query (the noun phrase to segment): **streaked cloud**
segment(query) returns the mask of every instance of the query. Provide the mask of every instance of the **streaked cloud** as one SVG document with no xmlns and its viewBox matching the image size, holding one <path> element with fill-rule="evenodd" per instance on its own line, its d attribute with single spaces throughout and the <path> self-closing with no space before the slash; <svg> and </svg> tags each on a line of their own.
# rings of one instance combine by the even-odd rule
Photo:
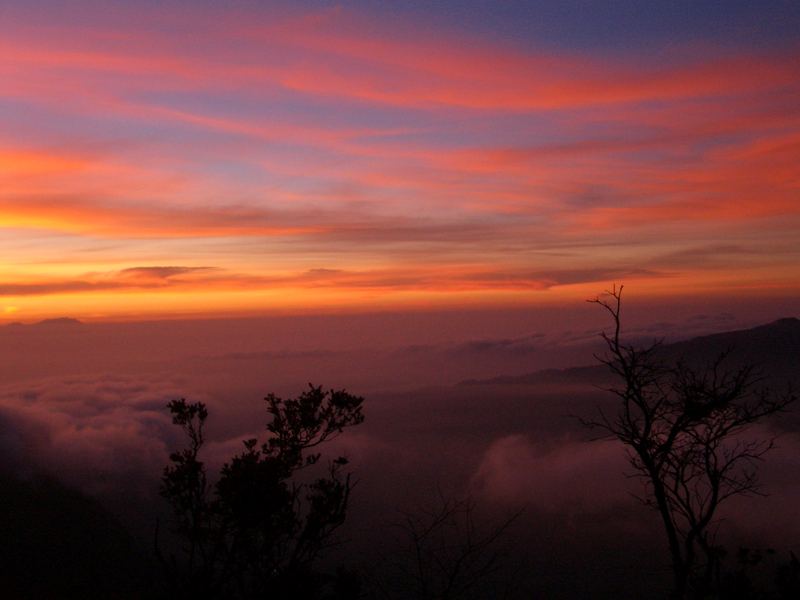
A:
<svg viewBox="0 0 800 600">
<path fill-rule="evenodd" d="M 384 21 L 368 10 L 270 7 L 223 11 L 205 7 L 188 14 L 169 5 L 135 11 L 122 5 L 101 15 L 87 12 L 86 22 L 14 9 L 0 31 L 0 120 L 5 125 L 0 140 L 0 296 L 26 298 L 13 304 L 22 316 L 48 314 L 47 296 L 87 293 L 113 313 L 125 291 L 186 292 L 183 309 L 191 311 L 199 291 L 237 293 L 221 310 L 270 310 L 256 291 L 295 290 L 285 305 L 318 306 L 312 289 L 338 290 L 335 305 L 365 306 L 371 289 L 388 305 L 404 302 L 397 294 L 451 296 L 457 305 L 470 293 L 543 300 L 579 293 L 599 279 L 632 279 L 655 295 L 670 287 L 684 291 L 759 287 L 797 292 L 796 232 L 800 222 L 796 168 L 800 155 L 797 46 L 789 43 L 729 46 L 714 40 L 680 40 L 653 53 L 571 50 L 545 42 L 503 42 L 478 32 L 419 28 L 407 20 Z M 216 272 L 125 272 L 141 265 L 216 266 Z M 743 249 L 744 273 L 724 264 L 732 245 Z M 702 247 L 698 261 L 681 258 Z M 169 310 L 183 305 L 174 295 Z"/>
</svg>

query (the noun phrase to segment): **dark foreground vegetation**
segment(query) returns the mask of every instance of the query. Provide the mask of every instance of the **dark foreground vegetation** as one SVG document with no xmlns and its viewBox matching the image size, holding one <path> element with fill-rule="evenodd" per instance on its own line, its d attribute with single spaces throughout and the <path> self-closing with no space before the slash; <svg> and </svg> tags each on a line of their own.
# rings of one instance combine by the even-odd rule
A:
<svg viewBox="0 0 800 600">
<path fill-rule="evenodd" d="M 786 411 L 797 398 L 790 392 L 776 394 L 763 386 L 751 365 L 732 368 L 725 366 L 727 351 L 698 368 L 684 362 L 666 363 L 657 357 L 658 343 L 641 348 L 623 342 L 621 336 L 621 307 L 622 291 L 622 286 L 593 301 L 605 309 L 612 317 L 613 333 L 602 333 L 609 352 L 601 360 L 621 382 L 608 390 L 619 399 L 619 407 L 613 417 L 600 412 L 599 419 L 584 421 L 589 427 L 601 430 L 627 447 L 632 475 L 644 481 L 643 492 L 638 499 L 657 513 L 663 526 L 673 573 L 673 598 L 704 598 L 721 596 L 726 586 L 723 582 L 722 561 L 725 551 L 716 541 L 717 525 L 715 518 L 722 504 L 734 497 L 760 493 L 757 465 L 774 446 L 775 439 L 748 436 L 752 425 L 766 418 Z"/>
<path fill-rule="evenodd" d="M 551 547 L 573 537 L 578 550 L 592 557 L 592 535 L 558 528 L 550 538 L 517 535 L 534 520 L 547 521 L 523 505 L 503 514 L 484 514 L 476 500 L 439 493 L 431 504 L 411 509 L 388 505 L 366 553 L 354 551 L 357 541 L 342 533 L 344 524 L 359 520 L 358 485 L 336 440 L 364 422 L 364 400 L 345 391 L 311 386 L 295 398 L 266 397 L 266 430 L 262 439 L 249 439 L 216 471 L 203 460 L 208 422 L 215 418 L 203 403 L 174 399 L 167 408 L 185 443 L 174 450 L 162 474 L 160 492 L 168 510 L 166 518 L 154 518 L 150 539 L 132 536 L 96 501 L 38 474 L 3 474 L 0 478 L 2 552 L 0 556 L 0 596 L 10 598 L 373 599 L 454 599 L 555 597 L 529 576 L 539 570 L 560 568 L 543 560 Z M 789 549 L 797 540 L 787 539 L 781 549 L 725 547 L 721 541 L 731 523 L 720 517 L 720 510 L 738 497 L 763 495 L 757 472 L 777 441 L 770 429 L 753 428 L 776 414 L 786 415 L 795 399 L 790 389 L 767 387 L 770 366 L 732 360 L 734 349 L 714 338 L 711 355 L 693 356 L 691 346 L 634 345 L 625 341 L 621 321 L 621 287 L 595 301 L 611 315 L 612 330 L 603 335 L 608 351 L 599 358 L 606 373 L 599 379 L 614 399 L 597 412 L 579 415 L 602 438 L 619 441 L 627 450 L 630 468 L 623 474 L 641 481 L 637 502 L 649 507 L 653 527 L 652 552 L 670 574 L 655 597 L 685 599 L 714 598 L 800 599 L 800 561 Z M 632 548 L 618 559 L 629 568 L 621 573 L 593 571 L 591 561 L 568 577 L 587 580 L 610 577 L 618 579 L 616 595 L 597 583 L 595 597 L 637 597 L 632 578 L 643 558 Z M 569 372 L 531 375 L 533 383 L 569 376 Z M 796 342 L 786 364 L 795 369 L 799 359 Z M 595 377 L 597 370 L 583 369 L 577 375 Z M 784 323 L 798 337 L 798 323 Z M 781 344 L 786 340 L 772 337 L 764 343 Z M 764 341 L 752 334 L 753 346 Z M 411 479 L 397 486 L 415 486 Z"/>
<path fill-rule="evenodd" d="M 22 478 L 6 474 L 0 477 L 0 598 L 61 598 L 68 599 L 103 598 L 133 598 L 152 597 L 156 591 L 153 575 L 154 564 L 115 518 L 95 501 L 76 491 L 67 488 L 51 478 L 39 477 Z"/>
<path fill-rule="evenodd" d="M 324 461 L 320 447 L 336 438 L 344 429 L 363 422 L 362 399 L 342 391 L 325 391 L 320 387 L 311 387 L 295 399 L 285 400 L 270 394 L 265 400 L 270 418 L 267 441 L 245 440 L 243 450 L 224 465 L 213 486 L 199 455 L 204 443 L 204 428 L 208 413 L 204 404 L 175 400 L 168 405 L 175 425 L 181 426 L 188 439 L 188 447 L 171 455 L 171 464 L 164 471 L 161 492 L 174 511 L 173 531 L 180 537 L 181 551 L 166 558 L 157 544 L 156 549 L 164 574 L 169 598 L 277 598 L 358 597 L 357 582 L 343 570 L 329 576 L 314 569 L 319 554 L 333 543 L 332 535 L 344 521 L 353 484 L 349 473 L 343 473 L 348 461 L 343 455 Z"/>
</svg>

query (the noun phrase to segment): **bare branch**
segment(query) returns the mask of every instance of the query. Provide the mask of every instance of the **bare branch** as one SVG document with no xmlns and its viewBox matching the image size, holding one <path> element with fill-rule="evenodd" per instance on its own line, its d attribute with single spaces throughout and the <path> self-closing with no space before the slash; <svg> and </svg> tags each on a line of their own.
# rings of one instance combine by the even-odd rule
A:
<svg viewBox="0 0 800 600">
<path fill-rule="evenodd" d="M 791 391 L 778 397 L 761 386 L 762 380 L 751 366 L 727 368 L 730 348 L 702 368 L 694 368 L 682 361 L 669 365 L 660 355 L 660 341 L 641 349 L 621 342 L 621 295 L 623 286 L 615 286 L 603 296 L 588 301 L 601 306 L 612 318 L 613 334 L 601 333 L 609 355 L 596 358 L 619 379 L 621 385 L 608 390 L 620 399 L 616 416 L 612 419 L 601 411 L 597 419 L 581 420 L 586 427 L 599 429 L 627 446 L 633 476 L 645 480 L 645 494 L 640 500 L 659 511 L 672 560 L 676 597 L 683 598 L 695 587 L 708 585 L 707 575 L 713 571 L 713 561 L 718 560 L 716 549 L 708 540 L 713 540 L 719 506 L 731 497 L 761 493 L 755 467 L 774 446 L 774 439 L 747 440 L 744 436 L 752 425 L 772 415 L 785 411 L 796 400 Z"/>
</svg>

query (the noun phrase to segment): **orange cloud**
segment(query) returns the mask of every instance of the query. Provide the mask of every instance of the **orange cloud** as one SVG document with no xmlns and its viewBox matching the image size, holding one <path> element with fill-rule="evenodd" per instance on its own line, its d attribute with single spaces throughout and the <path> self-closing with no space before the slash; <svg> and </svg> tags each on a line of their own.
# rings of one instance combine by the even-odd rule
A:
<svg viewBox="0 0 800 600">
<path fill-rule="evenodd" d="M 706 48 L 666 50 L 655 59 L 531 50 L 450 33 L 424 34 L 410 25 L 387 28 L 344 9 L 258 21 L 231 13 L 220 26 L 202 11 L 182 19 L 167 15 L 168 27 L 141 27 L 157 16 L 145 13 L 103 28 L 27 24 L 3 33 L 0 43 L 0 98 L 15 114 L 0 141 L 0 248 L 7 263 L 6 293 L 23 298 L 28 306 L 90 298 L 101 308 L 129 294 L 141 299 L 157 294 L 171 310 L 197 302 L 238 307 L 279 304 L 400 302 L 437 297 L 519 297 L 621 277 L 638 279 L 654 290 L 709 276 L 692 262 L 659 260 L 671 244 L 676 252 L 703 244 L 741 241 L 749 224 L 784 240 L 799 218 L 797 168 L 800 158 L 797 48 L 760 52 Z M 790 268 L 753 253 L 753 271 L 741 280 L 784 283 Z M 172 271 L 173 266 L 129 270 L 133 264 L 192 265 L 198 261 L 219 266 L 217 271 Z M 35 235 L 54 251 L 34 250 L 24 237 Z M 736 281 L 729 267 L 716 283 Z"/>
<path fill-rule="evenodd" d="M 23 176 L 27 177 L 48 174 L 78 171 L 87 168 L 87 162 L 79 157 L 46 154 L 29 151 L 13 151 L 0 149 L 0 178 L 5 179 L 11 176 Z"/>
<path fill-rule="evenodd" d="M 553 270 L 544 269 L 525 271 L 515 267 L 492 270 L 479 266 L 453 265 L 447 268 L 408 266 L 370 270 L 312 269 L 303 272 L 269 275 L 240 274 L 210 267 L 164 266 L 129 267 L 118 271 L 86 273 L 74 278 L 40 277 L 24 281 L 0 283 L 0 297 L 39 296 L 129 290 L 172 291 L 176 289 L 203 291 L 221 290 L 270 289 L 315 290 L 327 288 L 339 290 L 397 292 L 422 291 L 439 293 L 450 292 L 503 290 L 508 291 L 542 290 L 557 286 L 621 279 L 660 278 L 667 274 L 647 270 L 596 268 Z"/>
<path fill-rule="evenodd" d="M 284 236 L 312 234 L 327 230 L 327 226 L 303 225 L 300 218 L 296 218 L 297 223 L 287 222 L 287 218 L 277 213 L 245 207 L 190 207 L 123 205 L 114 205 L 97 201 L 86 201 L 79 198 L 54 196 L 42 199 L 38 197 L 5 199 L 0 196 L 0 227 L 42 228 L 101 237 L 139 237 L 143 238 L 164 237 L 273 236 Z"/>
</svg>

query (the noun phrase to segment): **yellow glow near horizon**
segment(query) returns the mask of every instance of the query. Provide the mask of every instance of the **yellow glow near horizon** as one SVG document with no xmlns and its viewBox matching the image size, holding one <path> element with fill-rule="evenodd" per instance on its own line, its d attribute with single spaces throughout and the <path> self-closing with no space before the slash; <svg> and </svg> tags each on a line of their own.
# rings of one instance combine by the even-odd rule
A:
<svg viewBox="0 0 800 600">
<path fill-rule="evenodd" d="M 153 26 L 165 16 L 148 8 L 131 16 L 122 8 L 92 17 L 94 26 L 41 16 L 43 23 L 21 10 L 16 27 L 0 22 L 0 68 L 5 75 L 0 95 L 15 116 L 0 138 L 0 306 L 15 307 L 15 320 L 70 316 L 97 319 L 450 307 L 553 303 L 594 293 L 614 280 L 632 284 L 647 297 L 800 294 L 800 208 L 796 166 L 800 163 L 800 114 L 790 102 L 800 94 L 797 46 L 742 47 L 678 45 L 633 60 L 611 53 L 541 48 L 453 31 L 418 31 L 412 22 L 385 23 L 353 9 L 307 14 L 255 6 L 218 26 L 213 10 L 201 8 L 174 21 L 169 31 Z"/>
</svg>

